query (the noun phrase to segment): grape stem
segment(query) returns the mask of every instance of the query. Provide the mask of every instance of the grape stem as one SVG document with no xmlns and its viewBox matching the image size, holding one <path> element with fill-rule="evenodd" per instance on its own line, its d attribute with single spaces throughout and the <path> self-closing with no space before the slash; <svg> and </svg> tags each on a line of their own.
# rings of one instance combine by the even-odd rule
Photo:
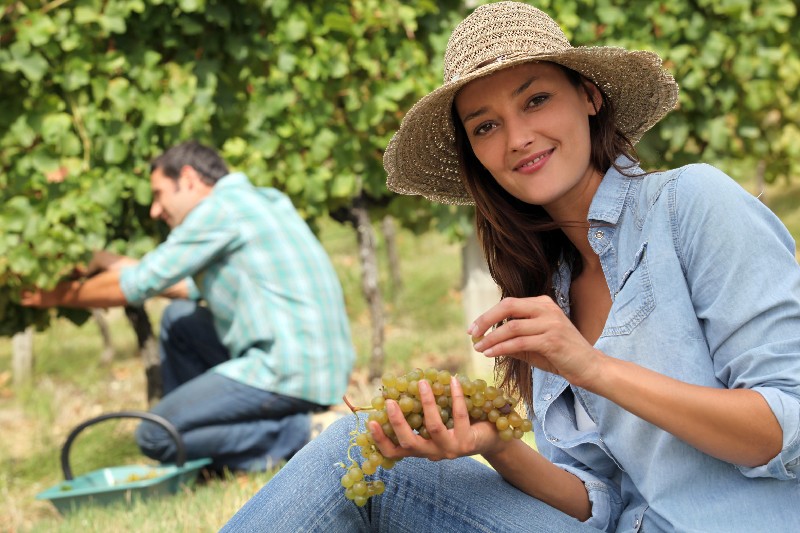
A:
<svg viewBox="0 0 800 533">
<path fill-rule="evenodd" d="M 364 410 L 368 410 L 371 408 L 366 407 L 362 407 L 354 406 L 345 395 L 345 396 L 342 397 L 344 402 L 350 409 L 353 413 Z"/>
</svg>

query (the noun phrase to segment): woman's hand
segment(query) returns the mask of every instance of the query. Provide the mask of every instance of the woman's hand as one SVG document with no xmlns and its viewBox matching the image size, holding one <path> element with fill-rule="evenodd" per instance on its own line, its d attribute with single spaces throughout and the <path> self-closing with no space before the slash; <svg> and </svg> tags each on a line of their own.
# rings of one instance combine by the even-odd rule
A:
<svg viewBox="0 0 800 533">
<path fill-rule="evenodd" d="M 560 375 L 576 386 L 591 389 L 591 384 L 601 376 L 600 368 L 605 356 L 584 338 L 560 308 L 549 296 L 525 298 L 506 298 L 476 319 L 468 331 L 474 337 L 479 337 L 495 324 L 506 321 L 474 344 L 474 348 L 489 357 L 508 356 L 523 360 L 537 368 Z"/>
<path fill-rule="evenodd" d="M 453 428 L 449 430 L 441 419 L 439 407 L 436 403 L 428 380 L 419 380 L 420 399 L 423 407 L 423 416 L 430 439 L 423 438 L 409 426 L 397 402 L 393 400 L 386 400 L 386 409 L 389 421 L 400 445 L 395 445 L 383 431 L 380 424 L 375 421 L 369 421 L 368 427 L 382 455 L 391 459 L 399 459 L 405 457 L 422 457 L 434 461 L 478 454 L 495 453 L 508 444 L 500 440 L 494 425 L 488 422 L 470 423 L 469 417 L 461 385 L 456 377 L 451 377 L 451 384 Z"/>
</svg>

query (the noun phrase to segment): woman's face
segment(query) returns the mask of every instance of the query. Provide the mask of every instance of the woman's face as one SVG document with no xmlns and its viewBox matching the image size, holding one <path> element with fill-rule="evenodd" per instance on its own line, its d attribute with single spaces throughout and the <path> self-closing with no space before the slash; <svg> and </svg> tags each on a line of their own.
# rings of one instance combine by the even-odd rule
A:
<svg viewBox="0 0 800 533">
<path fill-rule="evenodd" d="M 590 166 L 590 143 L 589 116 L 596 113 L 592 98 L 600 103 L 600 94 L 593 85 L 588 84 L 588 91 L 571 83 L 561 68 L 551 63 L 526 63 L 471 82 L 456 95 L 455 106 L 475 155 L 503 188 L 521 201 L 542 206 L 550 212 L 575 206 L 582 196 L 587 207 L 602 176 Z"/>
</svg>

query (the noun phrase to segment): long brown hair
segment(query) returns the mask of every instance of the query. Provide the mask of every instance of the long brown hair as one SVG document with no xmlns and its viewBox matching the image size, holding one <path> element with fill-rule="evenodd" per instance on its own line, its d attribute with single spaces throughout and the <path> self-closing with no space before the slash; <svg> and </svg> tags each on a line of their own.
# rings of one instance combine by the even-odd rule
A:
<svg viewBox="0 0 800 533">
<path fill-rule="evenodd" d="M 581 264 L 577 250 L 561 229 L 563 225 L 553 221 L 542 207 L 522 202 L 502 188 L 474 154 L 463 126 L 453 106 L 452 114 L 455 127 L 455 137 L 465 185 L 475 202 L 475 221 L 477 236 L 482 246 L 491 276 L 501 289 L 501 297 L 527 297 L 543 295 L 554 297 L 553 280 L 559 261 L 564 261 L 571 266 L 573 278 L 581 272 Z M 612 166 L 624 174 L 624 169 L 617 167 L 614 159 L 623 154 L 633 161 L 639 161 L 632 143 L 615 125 L 613 104 L 598 86 L 602 101 L 595 115 L 589 116 L 591 144 L 590 164 L 598 171 L 605 172 Z M 495 372 L 501 387 L 510 392 L 516 390 L 526 405 L 532 406 L 532 378 L 530 365 L 509 355 L 495 359 Z M 589 94 L 587 84 L 592 82 L 572 70 L 559 65 L 573 85 Z"/>
</svg>

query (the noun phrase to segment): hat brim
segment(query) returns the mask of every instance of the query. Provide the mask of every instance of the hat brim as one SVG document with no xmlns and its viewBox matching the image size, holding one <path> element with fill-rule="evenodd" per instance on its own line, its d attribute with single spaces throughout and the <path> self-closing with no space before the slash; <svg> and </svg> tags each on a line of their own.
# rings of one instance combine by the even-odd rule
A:
<svg viewBox="0 0 800 533">
<path fill-rule="evenodd" d="M 574 47 L 555 54 L 529 55 L 501 58 L 470 73 L 443 85 L 418 101 L 405 116 L 400 127 L 387 146 L 383 159 L 388 189 L 402 194 L 421 195 L 431 200 L 447 204 L 466 205 L 474 203 L 462 181 L 460 164 L 457 157 L 451 110 L 456 93 L 471 81 L 514 66 L 533 61 L 550 61 L 574 70 L 598 85 L 613 104 L 616 111 L 615 125 L 634 143 L 677 104 L 678 87 L 673 77 L 663 68 L 660 57 L 656 53 L 645 51 L 632 51 L 617 47 Z"/>
</svg>

